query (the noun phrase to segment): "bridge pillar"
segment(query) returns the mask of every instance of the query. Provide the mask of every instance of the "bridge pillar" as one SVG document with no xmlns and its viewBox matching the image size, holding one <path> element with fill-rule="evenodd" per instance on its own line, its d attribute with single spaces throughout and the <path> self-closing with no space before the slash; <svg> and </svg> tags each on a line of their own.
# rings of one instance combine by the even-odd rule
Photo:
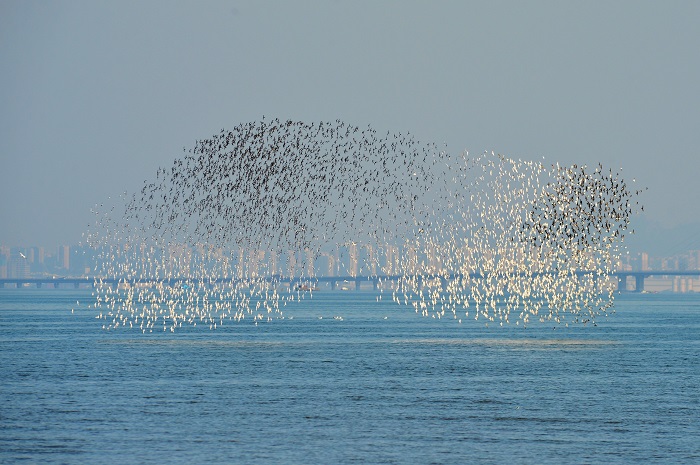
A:
<svg viewBox="0 0 700 465">
<path fill-rule="evenodd" d="M 635 288 L 635 292 L 640 292 L 644 291 L 644 284 L 645 276 L 641 275 L 637 275 L 635 278 L 636 283 Z"/>
<path fill-rule="evenodd" d="M 445 292 L 447 291 L 448 282 L 446 277 L 442 276 L 440 278 L 442 291 Z"/>
<path fill-rule="evenodd" d="M 334 291 L 336 290 L 337 281 L 335 280 L 331 280 L 330 283 L 331 290 Z"/>
<path fill-rule="evenodd" d="M 373 290 L 375 290 L 375 292 L 378 288 L 378 283 L 379 281 L 377 277 L 373 278 Z"/>
<path fill-rule="evenodd" d="M 416 277 L 417 285 L 418 290 L 421 290 L 423 287 L 423 277 L 424 276 L 420 275 Z"/>
<path fill-rule="evenodd" d="M 22 283 L 18 281 L 16 285 L 16 288 L 21 288 L 23 284 L 24 283 Z"/>
<path fill-rule="evenodd" d="M 627 275 L 619 275 L 618 278 L 618 291 L 621 292 L 625 292 L 627 289 Z"/>
<path fill-rule="evenodd" d="M 361 278 L 357 277 L 356 279 L 355 277 L 355 290 L 358 291 L 360 290 Z"/>
</svg>

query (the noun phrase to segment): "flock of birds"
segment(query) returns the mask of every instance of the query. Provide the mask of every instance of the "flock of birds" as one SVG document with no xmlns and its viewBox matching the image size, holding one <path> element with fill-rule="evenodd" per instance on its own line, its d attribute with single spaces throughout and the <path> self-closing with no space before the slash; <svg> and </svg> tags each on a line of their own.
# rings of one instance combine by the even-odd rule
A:
<svg viewBox="0 0 700 465">
<path fill-rule="evenodd" d="M 460 321 L 469 318 L 488 322 L 526 324 L 534 320 L 553 323 L 592 322 L 609 311 L 617 285 L 611 276 L 620 257 L 641 190 L 632 188 L 618 173 L 601 167 L 546 165 L 487 153 L 472 158 L 467 152 L 453 154 L 403 133 L 379 133 L 371 127 L 360 128 L 341 121 L 310 123 L 274 119 L 248 123 L 199 141 L 169 168 L 161 168 L 139 193 L 123 197 L 106 211 L 96 208 L 96 220 L 86 240 L 96 251 L 98 276 L 121 281 L 117 286 L 100 279 L 95 283 L 95 307 L 106 328 L 135 327 L 146 333 L 158 329 L 174 331 L 184 323 L 216 328 L 231 321 L 261 322 L 285 317 L 286 304 L 311 294 L 295 286 L 281 286 L 281 277 L 296 277 L 312 284 L 318 275 L 388 277 L 380 288 L 398 304 L 409 306 L 422 315 Z"/>
</svg>

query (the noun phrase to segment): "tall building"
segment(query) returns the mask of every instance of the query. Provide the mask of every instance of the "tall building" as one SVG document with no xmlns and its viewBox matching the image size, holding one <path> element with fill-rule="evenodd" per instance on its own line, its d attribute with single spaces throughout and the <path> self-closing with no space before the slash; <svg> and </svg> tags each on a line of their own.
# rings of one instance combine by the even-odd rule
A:
<svg viewBox="0 0 700 465">
<path fill-rule="evenodd" d="M 70 247 L 67 245 L 63 245 L 58 247 L 58 261 L 57 265 L 64 270 L 70 270 Z"/>
<path fill-rule="evenodd" d="M 10 249 L 4 246 L 0 246 L 0 278 L 8 278 L 8 264 L 10 256 Z"/>
<path fill-rule="evenodd" d="M 641 269 L 642 271 L 646 271 L 650 269 L 649 264 L 649 258 L 648 253 L 644 252 L 642 252 L 641 257 Z"/>
<path fill-rule="evenodd" d="M 290 277 L 294 277 L 296 272 L 296 261 L 297 263 L 296 256 L 296 252 L 292 250 L 289 250 L 287 255 L 288 255 L 287 267 L 288 269 L 288 276 Z"/>
<path fill-rule="evenodd" d="M 277 275 L 278 271 L 278 257 L 277 252 L 273 250 L 268 253 L 268 262 L 269 274 L 272 276 Z"/>
<path fill-rule="evenodd" d="M 373 275 L 377 275 L 377 267 L 378 259 L 377 255 L 379 251 L 374 248 L 370 243 L 366 247 L 367 257 L 367 261 L 366 265 L 367 265 L 368 274 Z"/>
<path fill-rule="evenodd" d="M 11 257 L 8 263 L 7 270 L 7 278 L 25 278 L 29 277 L 30 269 L 29 263 L 25 255 L 24 257 L 19 254 Z"/>
<path fill-rule="evenodd" d="M 7 258 L 5 254 L 0 253 L 0 279 L 4 279 L 8 278 L 8 262 Z"/>
<path fill-rule="evenodd" d="M 335 257 L 333 253 L 327 252 L 321 252 L 317 261 L 316 262 L 316 267 L 318 271 L 318 276 L 334 276 L 337 274 L 335 270 Z"/>
<path fill-rule="evenodd" d="M 306 261 L 305 266 L 305 270 L 306 276 L 314 276 L 315 270 L 315 259 L 314 254 L 312 250 L 306 249 L 305 251 Z"/>
<path fill-rule="evenodd" d="M 409 274 L 414 274 L 418 273 L 419 269 L 418 264 L 418 252 L 415 246 L 410 245 L 406 247 L 406 272 Z"/>
<path fill-rule="evenodd" d="M 349 267 L 348 271 L 350 276 L 355 277 L 357 276 L 358 268 L 358 261 L 359 257 L 356 243 L 352 243 L 348 246 L 349 256 Z"/>
<path fill-rule="evenodd" d="M 260 268 L 264 268 L 265 251 L 261 250 L 257 251 L 252 250 L 250 254 L 248 261 L 248 276 L 252 278 L 260 276 L 265 274 L 266 270 Z"/>
</svg>

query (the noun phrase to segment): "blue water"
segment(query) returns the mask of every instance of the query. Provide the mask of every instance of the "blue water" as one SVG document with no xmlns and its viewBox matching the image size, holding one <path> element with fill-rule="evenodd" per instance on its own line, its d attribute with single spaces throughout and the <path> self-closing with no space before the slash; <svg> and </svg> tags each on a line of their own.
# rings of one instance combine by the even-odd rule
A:
<svg viewBox="0 0 700 465">
<path fill-rule="evenodd" d="M 294 319 L 261 324 L 236 323 L 213 331 L 200 327 L 144 335 L 135 330 L 103 331 L 94 313 L 85 308 L 90 299 L 90 290 L 44 289 L 0 289 L 0 463 L 324 463 L 700 463 L 700 296 L 649 295 L 617 297 L 615 314 L 593 327 L 558 328 L 537 324 L 527 327 L 488 327 L 473 321 L 462 323 L 418 317 L 411 309 L 377 301 L 373 292 L 322 292 L 286 310 Z"/>
</svg>

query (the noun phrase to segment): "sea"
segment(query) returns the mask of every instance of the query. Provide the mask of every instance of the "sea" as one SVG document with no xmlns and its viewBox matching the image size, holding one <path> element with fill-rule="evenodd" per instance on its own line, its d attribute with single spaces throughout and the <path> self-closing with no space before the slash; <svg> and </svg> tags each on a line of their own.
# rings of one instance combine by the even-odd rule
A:
<svg viewBox="0 0 700 465">
<path fill-rule="evenodd" d="M 285 307 L 286 319 L 255 324 L 247 320 L 210 329 L 206 325 L 143 334 L 137 329 L 104 330 L 91 303 L 91 289 L 0 289 L 0 463 L 182 464 L 201 463 L 252 464 L 423 464 L 700 463 L 700 294 L 624 294 L 616 297 L 614 313 L 592 325 L 554 327 L 550 324 L 488 326 L 482 321 L 426 318 L 372 291 L 317 292 Z"/>
</svg>

